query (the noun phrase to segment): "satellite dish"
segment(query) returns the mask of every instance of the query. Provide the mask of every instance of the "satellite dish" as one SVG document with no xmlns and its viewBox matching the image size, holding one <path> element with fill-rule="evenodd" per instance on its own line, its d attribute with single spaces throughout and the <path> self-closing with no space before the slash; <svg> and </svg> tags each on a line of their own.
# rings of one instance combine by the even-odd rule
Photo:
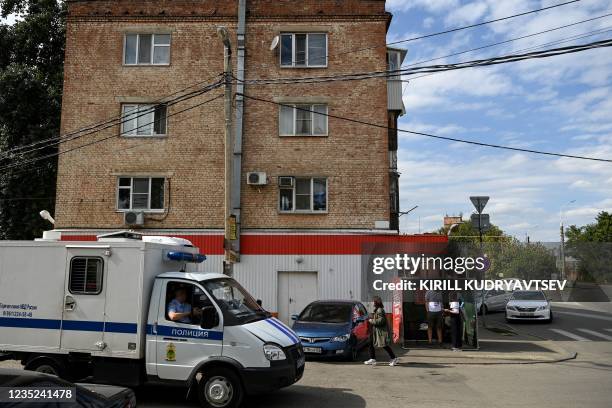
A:
<svg viewBox="0 0 612 408">
<path fill-rule="evenodd" d="M 275 36 L 270 46 L 270 51 L 271 51 L 275 50 L 278 46 L 280 41 L 280 37 L 279 36 Z"/>
</svg>

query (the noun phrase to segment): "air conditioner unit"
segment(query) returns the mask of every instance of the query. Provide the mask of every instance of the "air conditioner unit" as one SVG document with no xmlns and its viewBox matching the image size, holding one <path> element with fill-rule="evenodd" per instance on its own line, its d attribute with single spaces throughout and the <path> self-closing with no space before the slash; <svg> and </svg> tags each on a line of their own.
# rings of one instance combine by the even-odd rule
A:
<svg viewBox="0 0 612 408">
<path fill-rule="evenodd" d="M 267 174 L 264 172 L 251 172 L 247 173 L 247 184 L 250 185 L 266 185 L 267 183 Z"/>
<path fill-rule="evenodd" d="M 144 213 L 142 212 L 136 212 L 130 211 L 124 213 L 124 224 L 129 225 L 144 225 Z"/>
<path fill-rule="evenodd" d="M 294 185 L 294 177 L 284 176 L 282 176 L 278 178 L 278 183 L 279 187 L 293 187 Z"/>
</svg>

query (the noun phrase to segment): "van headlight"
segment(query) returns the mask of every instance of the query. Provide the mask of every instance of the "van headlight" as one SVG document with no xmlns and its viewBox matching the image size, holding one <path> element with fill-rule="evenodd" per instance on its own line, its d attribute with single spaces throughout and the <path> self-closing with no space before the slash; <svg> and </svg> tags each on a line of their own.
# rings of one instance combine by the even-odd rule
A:
<svg viewBox="0 0 612 408">
<path fill-rule="evenodd" d="M 346 335 L 337 336 L 330 339 L 330 342 L 345 342 L 349 340 L 350 338 L 350 334 L 344 334 Z"/>
<path fill-rule="evenodd" d="M 272 344 L 265 344 L 263 347 L 263 350 L 265 357 L 270 361 L 286 360 L 286 356 L 284 352 L 279 346 Z"/>
</svg>

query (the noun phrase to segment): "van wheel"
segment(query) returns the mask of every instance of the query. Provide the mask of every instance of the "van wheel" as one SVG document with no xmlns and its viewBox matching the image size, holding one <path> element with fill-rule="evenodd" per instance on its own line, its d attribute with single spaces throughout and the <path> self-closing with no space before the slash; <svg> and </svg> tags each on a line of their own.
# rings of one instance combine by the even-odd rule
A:
<svg viewBox="0 0 612 408">
<path fill-rule="evenodd" d="M 66 374 L 60 362 L 50 358 L 38 358 L 26 364 L 24 368 L 26 370 L 38 372 L 46 374 L 50 374 L 58 377 L 62 377 Z"/>
<path fill-rule="evenodd" d="M 203 373 L 198 385 L 198 393 L 201 406 L 207 408 L 235 408 L 241 405 L 243 394 L 242 385 L 239 378 L 232 370 L 224 368 L 214 368 L 209 372 Z"/>
</svg>

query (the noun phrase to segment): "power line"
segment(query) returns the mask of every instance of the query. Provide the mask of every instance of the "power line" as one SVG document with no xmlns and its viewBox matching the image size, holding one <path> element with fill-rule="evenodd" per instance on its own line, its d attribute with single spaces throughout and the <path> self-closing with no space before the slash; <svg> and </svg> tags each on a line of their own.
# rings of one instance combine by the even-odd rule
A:
<svg viewBox="0 0 612 408">
<path fill-rule="evenodd" d="M 335 56 L 370 50 L 382 47 L 387 47 L 392 45 L 420 40 L 447 34 L 473 28 L 490 24 L 515 18 L 556 8 L 581 1 L 582 0 L 573 0 L 557 4 L 512 15 L 482 22 L 433 33 L 427 34 L 405 39 L 399 40 L 381 45 L 361 48 L 357 48 L 333 54 Z M 327 54 L 318 58 L 318 59 L 329 58 L 329 53 L 325 53 Z"/>
<path fill-rule="evenodd" d="M 451 33 L 481 26 L 522 16 L 523 16 L 543 11 L 578 2 L 581 0 L 573 0 L 567 2 L 561 3 L 554 5 L 517 14 L 509 16 L 473 24 L 457 28 L 447 30 L 435 33 L 423 35 L 401 40 L 395 41 L 387 44 L 387 46 L 392 45 L 414 41 Z"/>
<path fill-rule="evenodd" d="M 579 34 L 573 36 L 561 38 L 561 39 L 524 48 L 520 49 L 514 52 L 524 52 L 540 48 L 547 46 L 560 44 L 576 40 L 606 33 L 612 31 L 612 26 L 608 26 L 601 29 L 590 31 L 585 33 Z M 440 72 L 433 72 L 435 73 L 430 73 L 413 77 L 407 80 L 401 80 L 399 81 L 408 83 L 417 79 L 434 75 L 438 74 Z M 405 86 L 401 94 L 403 95 L 406 89 Z M 468 52 L 473 50 L 463 51 L 462 53 Z"/>
<path fill-rule="evenodd" d="M 419 65 L 425 63 L 460 55 L 484 49 L 517 41 L 528 38 L 571 27 L 611 16 L 612 16 L 612 12 L 607 14 L 572 23 L 559 26 L 549 29 L 501 41 L 493 43 L 463 51 L 453 53 L 446 55 L 424 60 L 409 64 L 402 64 L 402 67 L 407 67 Z"/>
<path fill-rule="evenodd" d="M 241 82 L 251 85 L 294 84 L 303 83 L 321 83 L 328 82 L 362 80 L 376 78 L 380 78 L 397 77 L 401 75 L 413 75 L 421 73 L 441 72 L 468 68 L 495 65 L 532 59 L 538 59 L 580 52 L 592 49 L 608 47 L 612 47 L 612 39 L 607 39 L 599 41 L 564 47 L 531 52 L 523 54 L 514 54 L 506 55 L 484 59 L 461 62 L 452 64 L 443 64 L 427 66 L 421 66 L 396 70 L 374 71 L 335 75 L 294 78 L 258 79 L 248 79 Z"/>
<path fill-rule="evenodd" d="M 5 171 L 9 169 L 32 163 L 63 155 L 107 140 L 121 136 L 119 135 L 112 135 L 107 137 L 89 142 L 72 148 L 47 155 L 2 167 L 0 167 L 0 171 Z M 173 113 L 166 116 L 168 118 L 196 108 L 211 102 L 222 97 L 224 95 L 219 95 L 213 98 Z M 138 126 L 134 130 L 140 129 L 139 128 L 151 125 L 155 123 L 155 121 Z M 118 124 L 112 125 L 117 126 Z"/>
<path fill-rule="evenodd" d="M 163 106 L 168 107 L 200 95 L 218 87 L 223 83 L 219 81 L 206 87 L 175 98 L 161 104 L 153 105 L 143 111 L 138 112 L 136 116 L 132 115 L 128 116 L 123 115 L 118 118 L 120 119 L 107 121 L 105 126 L 101 127 L 95 127 L 90 131 L 70 137 L 61 137 L 55 141 L 39 147 L 33 148 L 25 152 L 19 152 L 18 155 L 23 156 L 28 153 L 49 148 L 53 146 L 75 140 L 91 134 L 97 133 L 110 128 L 120 125 L 122 125 L 127 122 L 147 115 L 154 112 L 159 107 Z M 121 120 L 122 121 L 117 123 L 117 120 Z"/>
<path fill-rule="evenodd" d="M 247 95 L 241 94 L 244 97 L 249 99 L 276 105 L 294 108 L 303 111 L 319 115 L 359 124 L 375 127 L 388 130 L 395 130 L 399 132 L 412 134 L 448 141 L 480 146 L 521 152 L 551 156 L 594 161 L 605 162 L 612 163 L 612 159 L 607 159 L 550 152 L 494 144 L 482 142 L 442 136 L 421 132 L 389 127 L 385 125 L 381 125 L 356 119 L 348 118 L 336 115 L 316 112 L 312 110 L 293 105 L 289 105 L 274 101 Z"/>
<path fill-rule="evenodd" d="M 0 152 L 0 160 L 1 160 L 7 157 L 12 153 L 23 155 L 36 150 L 47 148 L 46 146 L 44 147 L 24 152 L 19 152 L 22 150 L 45 143 L 61 140 L 68 139 L 73 136 L 79 136 L 79 134 L 97 128 L 124 118 L 123 114 L 118 116 L 114 116 L 104 121 L 89 125 L 83 128 L 60 135 L 37 141 L 26 145 L 20 146 Z M 153 110 L 157 107 L 168 103 L 191 95 L 200 91 L 198 90 L 167 100 L 169 98 L 184 92 L 189 89 L 199 86 L 213 79 L 221 76 L 221 74 L 216 75 L 183 88 L 172 93 L 164 96 L 152 102 L 153 106 L 149 109 Z"/>
</svg>

